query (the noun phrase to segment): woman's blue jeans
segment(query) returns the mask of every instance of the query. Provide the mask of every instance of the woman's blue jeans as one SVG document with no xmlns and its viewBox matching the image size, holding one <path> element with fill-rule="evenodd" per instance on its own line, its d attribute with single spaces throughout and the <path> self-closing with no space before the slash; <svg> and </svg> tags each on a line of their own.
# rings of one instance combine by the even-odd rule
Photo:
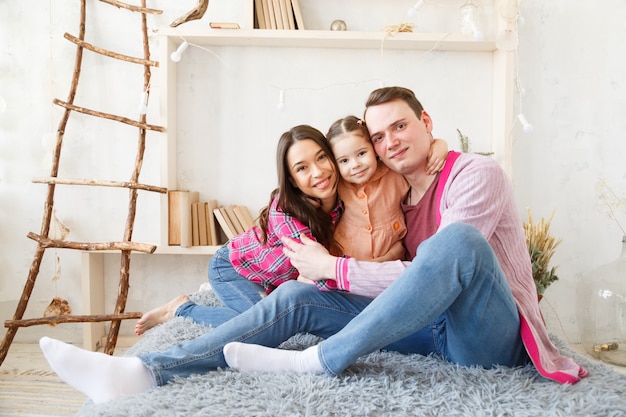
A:
<svg viewBox="0 0 626 417">
<path fill-rule="evenodd" d="M 215 307 L 199 305 L 190 301 L 183 304 L 175 311 L 175 316 L 188 317 L 201 324 L 216 327 L 227 321 L 256 304 L 264 297 L 265 291 L 262 286 L 250 281 L 235 271 L 229 259 L 229 249 L 225 244 L 214 254 L 210 261 L 208 271 L 209 281 L 213 292 L 225 307 Z"/>
<path fill-rule="evenodd" d="M 320 361 L 328 374 L 336 376 L 360 356 L 384 348 L 407 353 L 436 354 L 449 361 L 463 365 L 477 365 L 488 367 L 495 365 L 515 366 L 527 363 L 528 359 L 520 337 L 518 312 L 509 287 L 492 249 L 480 233 L 469 225 L 453 224 L 440 231 L 421 245 L 415 259 L 392 285 L 374 300 L 345 292 L 321 292 L 315 286 L 294 281 L 285 283 L 252 307 L 211 331 L 197 338 L 171 347 L 163 352 L 145 354 L 139 357 L 153 375 L 157 385 L 163 385 L 176 376 L 184 377 L 227 366 L 222 350 L 226 343 L 236 341 L 275 347 L 297 333 L 306 332 L 325 338 L 318 348 Z"/>
</svg>

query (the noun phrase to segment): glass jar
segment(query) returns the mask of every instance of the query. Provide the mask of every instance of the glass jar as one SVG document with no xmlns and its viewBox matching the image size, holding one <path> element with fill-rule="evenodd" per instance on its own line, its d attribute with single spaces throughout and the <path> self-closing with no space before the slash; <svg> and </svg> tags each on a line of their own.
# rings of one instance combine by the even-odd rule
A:
<svg viewBox="0 0 626 417">
<path fill-rule="evenodd" d="M 604 362 L 626 367 L 626 234 L 622 240 L 622 248 L 621 255 L 614 261 L 593 270 L 583 276 L 579 284 L 578 293 L 577 317 L 583 347 L 587 353 Z"/>
</svg>

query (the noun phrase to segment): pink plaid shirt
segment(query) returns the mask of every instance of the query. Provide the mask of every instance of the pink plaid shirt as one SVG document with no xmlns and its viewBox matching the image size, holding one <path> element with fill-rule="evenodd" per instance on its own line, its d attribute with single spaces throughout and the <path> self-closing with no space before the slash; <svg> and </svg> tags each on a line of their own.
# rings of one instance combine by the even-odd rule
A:
<svg viewBox="0 0 626 417">
<path fill-rule="evenodd" d="M 262 233 L 260 227 L 255 225 L 246 231 L 232 238 L 228 243 L 231 263 L 236 271 L 247 279 L 264 287 L 268 294 L 279 285 L 289 280 L 298 279 L 299 273 L 296 268 L 292 266 L 288 257 L 283 254 L 283 246 L 281 239 L 284 235 L 299 242 L 301 233 L 312 239 L 317 240 L 311 234 L 310 228 L 293 216 L 282 211 L 278 206 L 278 201 L 276 197 L 270 206 L 267 235 L 267 245 L 262 244 Z M 334 228 L 343 210 L 343 203 L 339 203 L 329 214 Z M 321 290 L 327 290 L 327 283 L 323 281 L 317 284 Z M 334 280 L 328 283 L 335 284 Z"/>
</svg>

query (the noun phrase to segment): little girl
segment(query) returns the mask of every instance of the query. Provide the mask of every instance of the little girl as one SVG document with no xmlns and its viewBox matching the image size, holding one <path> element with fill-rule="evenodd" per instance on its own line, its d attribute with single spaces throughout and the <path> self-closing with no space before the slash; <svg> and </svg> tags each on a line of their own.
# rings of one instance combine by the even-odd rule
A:
<svg viewBox="0 0 626 417">
<path fill-rule="evenodd" d="M 277 149 L 278 188 L 271 193 L 269 204 L 260 213 L 259 226 L 255 226 L 231 239 L 213 255 L 209 267 L 209 280 L 213 291 L 225 307 L 208 307 L 195 304 L 185 295 L 178 296 L 166 304 L 144 314 L 136 324 L 135 332 L 139 335 L 156 325 L 164 322 L 175 316 L 189 317 L 199 323 L 217 326 L 249 308 L 282 283 L 298 277 L 298 272 L 291 264 L 289 259 L 283 252 L 281 237 L 286 236 L 296 240 L 303 234 L 320 242 L 331 252 L 339 251 L 332 232 L 343 208 L 337 198 L 338 169 L 330 148 L 323 134 L 311 126 L 299 125 L 281 135 Z M 326 284 L 322 282 L 318 285 L 323 289 Z"/>
<path fill-rule="evenodd" d="M 344 202 L 344 212 L 335 230 L 335 238 L 342 248 L 344 254 L 363 260 L 385 261 L 405 258 L 405 251 L 402 240 L 406 233 L 406 227 L 401 204 L 410 187 L 402 175 L 392 171 L 377 158 L 365 122 L 355 116 L 348 116 L 333 123 L 327 135 L 331 147 L 341 175 L 338 188 L 339 198 Z M 428 164 L 428 173 L 435 174 L 442 168 L 448 153 L 447 143 L 439 138 L 432 143 Z"/>
</svg>

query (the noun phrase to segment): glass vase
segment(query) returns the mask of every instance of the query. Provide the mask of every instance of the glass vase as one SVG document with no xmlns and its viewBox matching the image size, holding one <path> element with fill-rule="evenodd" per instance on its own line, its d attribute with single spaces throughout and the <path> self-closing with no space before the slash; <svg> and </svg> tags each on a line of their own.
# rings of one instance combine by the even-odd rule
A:
<svg viewBox="0 0 626 417">
<path fill-rule="evenodd" d="M 593 270 L 583 276 L 580 282 L 578 290 L 578 304 L 577 308 L 579 328 L 584 349 L 587 353 L 604 362 L 621 366 L 626 366 L 626 234 L 622 240 L 622 248 L 620 256 L 614 261 Z"/>
</svg>

